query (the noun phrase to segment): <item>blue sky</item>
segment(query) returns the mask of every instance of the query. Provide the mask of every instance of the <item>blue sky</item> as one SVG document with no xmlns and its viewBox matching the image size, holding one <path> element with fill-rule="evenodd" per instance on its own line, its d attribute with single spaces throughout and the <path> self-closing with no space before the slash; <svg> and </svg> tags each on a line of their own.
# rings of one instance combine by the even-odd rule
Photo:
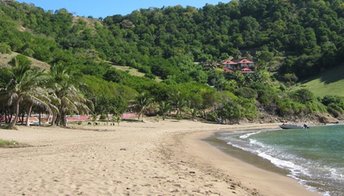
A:
<svg viewBox="0 0 344 196">
<path fill-rule="evenodd" d="M 20 2 L 32 3 L 39 7 L 41 7 L 46 10 L 56 10 L 61 8 L 65 8 L 71 12 L 77 15 L 84 16 L 103 17 L 112 15 L 119 14 L 123 15 L 128 14 L 135 10 L 142 8 L 156 7 L 160 8 L 164 6 L 168 6 L 179 5 L 186 6 L 188 5 L 196 7 L 202 7 L 206 4 L 216 4 L 220 2 L 229 2 L 229 0 L 17 0 Z"/>
</svg>

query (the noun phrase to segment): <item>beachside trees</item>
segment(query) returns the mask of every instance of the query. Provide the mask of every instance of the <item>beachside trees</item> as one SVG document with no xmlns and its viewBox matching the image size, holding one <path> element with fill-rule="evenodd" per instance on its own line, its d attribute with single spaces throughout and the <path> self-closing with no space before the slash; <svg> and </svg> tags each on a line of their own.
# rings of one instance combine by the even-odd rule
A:
<svg viewBox="0 0 344 196">
<path fill-rule="evenodd" d="M 30 62 L 20 54 L 11 61 L 12 66 L 9 68 L 1 68 L 0 95 L 3 104 L 1 108 L 13 114 L 13 116 L 9 121 L 9 128 L 14 128 L 18 120 L 20 113 L 25 114 L 26 112 L 26 125 L 29 125 L 29 118 L 34 108 L 48 112 L 52 117 L 52 125 L 59 124 L 57 125 L 66 126 L 66 115 L 73 113 L 87 113 L 91 111 L 92 105 L 75 85 L 75 81 L 71 79 L 70 73 L 61 65 L 52 66 L 50 73 L 48 74 L 43 70 L 30 67 Z M 25 106 L 25 109 L 20 106 Z"/>
<path fill-rule="evenodd" d="M 116 73 L 110 70 L 109 70 L 104 74 L 108 76 L 113 75 L 107 79 L 113 78 L 109 81 L 103 80 L 94 76 L 87 75 L 83 76 L 81 80 L 84 84 L 81 89 L 82 91 L 89 100 L 93 102 L 94 106 L 93 114 L 97 116 L 101 115 L 105 116 L 108 115 L 112 115 L 114 120 L 118 121 L 123 113 L 128 110 L 129 105 L 135 98 L 137 94 L 136 90 L 133 89 L 123 84 L 115 83 L 112 80 L 116 79 L 117 74 L 108 74 L 111 73 Z M 124 74 L 122 73 L 120 78 L 126 78 Z"/>
<path fill-rule="evenodd" d="M 38 105 L 46 106 L 46 108 L 50 108 L 47 105 L 47 100 L 42 96 L 42 92 L 44 92 L 44 89 L 40 87 L 46 80 L 46 76 L 42 70 L 35 69 L 31 68 L 28 64 L 22 64 L 18 62 L 16 58 L 14 60 L 14 65 L 8 69 L 10 79 L 4 88 L 1 89 L 2 93 L 1 92 L 2 96 L 6 97 L 6 102 L 9 106 L 13 106 L 14 117 L 9 126 L 9 128 L 13 129 L 18 121 L 21 103 L 25 100 Z"/>
<path fill-rule="evenodd" d="M 58 125 L 65 126 L 67 125 L 66 116 L 69 113 L 88 113 L 91 111 L 92 105 L 85 97 L 75 84 L 77 84 L 77 81 L 73 79 L 69 70 L 65 66 L 58 64 L 51 67 L 49 84 L 51 89 L 52 89 L 59 101 L 56 101 L 57 106 L 58 110 L 57 116 L 53 117 L 52 125 L 56 124 Z"/>
</svg>

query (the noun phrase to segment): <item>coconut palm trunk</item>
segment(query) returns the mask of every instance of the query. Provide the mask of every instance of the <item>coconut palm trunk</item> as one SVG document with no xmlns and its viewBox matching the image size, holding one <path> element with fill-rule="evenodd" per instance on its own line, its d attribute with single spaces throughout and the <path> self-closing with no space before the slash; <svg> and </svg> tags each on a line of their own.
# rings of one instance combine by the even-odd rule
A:
<svg viewBox="0 0 344 196">
<path fill-rule="evenodd" d="M 146 107 L 144 107 L 139 111 L 138 116 L 138 120 L 140 120 L 143 115 L 144 111 L 145 111 Z"/>
<path fill-rule="evenodd" d="M 68 126 L 67 125 L 66 118 L 66 113 L 62 110 L 60 118 L 60 125 L 64 127 Z"/>
<path fill-rule="evenodd" d="M 41 112 L 39 112 L 39 126 L 41 126 Z"/>
<path fill-rule="evenodd" d="M 25 112 L 21 113 L 21 117 L 20 122 L 21 120 L 21 125 L 24 125 L 24 121 L 25 113 L 23 113 Z"/>
<path fill-rule="evenodd" d="M 30 124 L 29 119 L 31 116 L 32 111 L 33 103 L 31 103 L 28 109 L 26 121 L 26 126 L 30 126 L 30 125 L 29 122 Z"/>
<path fill-rule="evenodd" d="M 51 124 L 51 126 L 55 126 L 56 124 L 57 118 L 57 114 L 53 113 Z"/>
<path fill-rule="evenodd" d="M 20 98 L 19 96 L 15 103 L 15 116 L 11 123 L 10 122 L 9 129 L 14 129 L 19 117 L 20 103 L 21 96 Z"/>
</svg>

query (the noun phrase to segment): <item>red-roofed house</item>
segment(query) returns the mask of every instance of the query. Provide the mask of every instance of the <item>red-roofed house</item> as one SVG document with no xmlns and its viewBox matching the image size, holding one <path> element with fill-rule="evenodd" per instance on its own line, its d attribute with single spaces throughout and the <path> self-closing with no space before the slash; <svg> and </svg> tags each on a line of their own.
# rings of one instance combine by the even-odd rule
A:
<svg viewBox="0 0 344 196">
<path fill-rule="evenodd" d="M 252 73 L 253 72 L 250 68 L 246 67 L 240 70 L 242 71 L 240 72 L 245 73 Z"/>
<path fill-rule="evenodd" d="M 240 64 L 241 68 L 253 67 L 254 66 L 254 62 L 247 59 L 243 59 L 239 61 L 238 64 Z"/>
<path fill-rule="evenodd" d="M 231 73 L 235 71 L 240 71 L 245 74 L 254 72 L 255 68 L 255 64 L 253 61 L 246 59 L 241 59 L 240 61 L 236 61 L 228 59 L 222 62 L 222 63 L 224 67 L 224 71 L 227 73 Z"/>
<path fill-rule="evenodd" d="M 230 72 L 230 73 L 238 69 L 238 67 L 237 69 L 238 63 L 233 61 L 229 59 L 226 60 L 221 63 L 224 65 L 224 71 L 226 72 Z"/>
</svg>

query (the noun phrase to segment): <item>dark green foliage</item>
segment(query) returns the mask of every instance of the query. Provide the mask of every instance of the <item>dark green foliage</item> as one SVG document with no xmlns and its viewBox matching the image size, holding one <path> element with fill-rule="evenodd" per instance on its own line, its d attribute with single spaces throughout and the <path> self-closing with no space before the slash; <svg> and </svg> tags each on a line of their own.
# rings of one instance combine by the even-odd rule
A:
<svg viewBox="0 0 344 196">
<path fill-rule="evenodd" d="M 344 113 L 344 99 L 340 97 L 334 96 L 326 96 L 322 99 L 322 103 L 326 106 L 327 106 L 327 111 L 335 117 L 341 117 Z"/>
<path fill-rule="evenodd" d="M 137 94 L 137 92 L 129 87 L 123 85 L 105 81 L 99 78 L 92 76 L 85 76 L 81 79 L 87 86 L 83 90 L 87 97 L 94 103 L 95 107 L 94 113 L 99 114 L 113 114 L 111 115 L 119 116 L 125 112 L 128 106 L 130 101 L 134 100 Z"/>
<path fill-rule="evenodd" d="M 233 101 L 229 100 L 221 107 L 216 110 L 217 116 L 219 118 L 218 120 L 223 123 L 228 121 L 232 123 L 236 122 L 237 123 L 242 116 L 241 106 L 237 103 Z"/>
<path fill-rule="evenodd" d="M 118 71 L 114 69 L 111 69 L 107 70 L 103 77 L 103 79 L 108 81 L 117 82 L 117 83 L 123 80 L 124 74 L 123 74 Z"/>
<path fill-rule="evenodd" d="M 242 97 L 249 99 L 256 99 L 258 95 L 257 96 L 257 92 L 253 89 L 248 87 L 242 87 L 244 88 L 240 88 L 237 90 L 237 94 Z"/>
<path fill-rule="evenodd" d="M 310 102 L 315 98 L 312 92 L 306 89 L 302 89 L 298 90 L 292 93 L 292 97 L 294 100 L 304 104 Z"/>
<path fill-rule="evenodd" d="M 3 68 L 1 69 L 0 70 L 0 88 L 5 88 L 8 83 L 8 80 L 9 82 L 12 78 L 13 77 L 11 73 L 11 72 L 12 71 L 7 68 Z"/>
<path fill-rule="evenodd" d="M 281 80 L 282 79 L 286 84 L 291 85 L 295 84 L 298 80 L 297 76 L 293 73 L 286 73 L 282 76 Z"/>
<path fill-rule="evenodd" d="M 344 99 L 342 97 L 334 96 L 326 96 L 322 99 L 322 103 L 327 106 L 331 104 L 335 104 L 342 108 L 343 110 L 344 108 Z"/>
</svg>

